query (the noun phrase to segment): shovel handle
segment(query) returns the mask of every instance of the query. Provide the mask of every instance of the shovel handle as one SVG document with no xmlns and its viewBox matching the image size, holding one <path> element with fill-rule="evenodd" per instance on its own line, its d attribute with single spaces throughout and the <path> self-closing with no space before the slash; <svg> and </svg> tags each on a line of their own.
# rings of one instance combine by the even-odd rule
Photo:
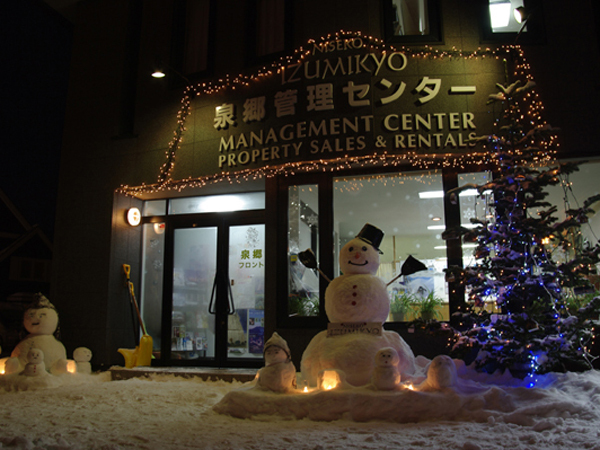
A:
<svg viewBox="0 0 600 450">
<path fill-rule="evenodd" d="M 130 281 L 130 269 L 131 271 L 130 265 L 123 264 L 123 269 L 126 276 L 128 289 L 129 290 L 130 298 L 131 303 L 134 305 L 142 331 L 143 335 L 147 335 L 146 329 L 143 321 L 141 315 L 137 301 L 135 297 L 133 284 Z"/>
</svg>

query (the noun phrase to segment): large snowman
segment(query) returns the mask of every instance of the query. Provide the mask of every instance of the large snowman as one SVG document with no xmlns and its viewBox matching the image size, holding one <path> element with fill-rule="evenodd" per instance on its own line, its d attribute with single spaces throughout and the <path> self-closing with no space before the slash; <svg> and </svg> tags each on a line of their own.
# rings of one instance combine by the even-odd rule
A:
<svg viewBox="0 0 600 450">
<path fill-rule="evenodd" d="M 398 353 L 399 361 L 398 368 L 401 374 L 413 374 L 415 369 L 413 352 L 406 342 L 395 332 L 383 330 L 383 325 L 389 313 L 390 304 L 385 283 L 375 275 L 380 264 L 380 253 L 379 246 L 383 237 L 383 231 L 367 223 L 358 235 L 342 248 L 339 255 L 339 264 L 343 275 L 332 280 L 325 292 L 325 310 L 330 323 L 327 331 L 322 331 L 313 338 L 305 350 L 301 363 L 301 372 L 304 380 L 312 386 L 316 385 L 319 373 L 324 370 L 333 369 L 344 372 L 346 382 L 354 386 L 361 386 L 369 383 L 375 366 L 375 357 L 378 351 L 390 346 Z"/>
<path fill-rule="evenodd" d="M 54 335 L 58 326 L 58 314 L 53 304 L 42 294 L 37 294 L 35 300 L 24 313 L 23 324 L 29 334 L 19 343 L 11 353 L 11 357 L 4 360 L 4 366 L 7 374 L 22 372 L 28 363 L 28 353 L 32 348 L 39 349 L 42 353 L 46 369 L 55 374 L 66 372 L 68 362 L 65 347 Z"/>
</svg>

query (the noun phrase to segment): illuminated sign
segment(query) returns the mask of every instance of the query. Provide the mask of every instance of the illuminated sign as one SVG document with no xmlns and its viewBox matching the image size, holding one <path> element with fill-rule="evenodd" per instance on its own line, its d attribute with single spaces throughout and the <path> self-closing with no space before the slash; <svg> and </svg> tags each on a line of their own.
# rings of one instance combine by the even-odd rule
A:
<svg viewBox="0 0 600 450">
<path fill-rule="evenodd" d="M 485 102 L 502 72 L 501 63 L 477 60 L 438 60 L 412 57 L 401 51 L 381 51 L 376 49 L 362 36 L 313 44 L 300 60 L 284 64 L 274 73 L 240 87 L 209 96 L 199 96 L 194 106 L 201 109 L 203 120 L 208 120 L 207 111 L 212 111 L 210 128 L 204 123 L 202 141 L 194 146 L 211 158 L 216 171 L 232 171 L 298 161 L 305 161 L 380 153 L 433 152 L 465 152 L 474 145 L 473 139 L 489 130 L 490 121 Z M 490 76 L 481 76 L 486 70 Z"/>
</svg>

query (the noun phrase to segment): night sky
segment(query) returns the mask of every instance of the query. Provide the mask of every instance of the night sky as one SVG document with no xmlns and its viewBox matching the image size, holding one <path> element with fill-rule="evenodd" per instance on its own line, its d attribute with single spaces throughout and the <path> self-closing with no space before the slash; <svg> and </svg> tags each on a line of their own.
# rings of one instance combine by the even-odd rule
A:
<svg viewBox="0 0 600 450">
<path fill-rule="evenodd" d="M 0 163 L 0 187 L 16 206 L 31 225 L 39 224 L 51 241 L 53 237 L 60 154 L 64 122 L 72 30 L 67 20 L 40 0 L 20 0 L 0 2 L 0 113 L 0 150 L 2 159 Z"/>
</svg>

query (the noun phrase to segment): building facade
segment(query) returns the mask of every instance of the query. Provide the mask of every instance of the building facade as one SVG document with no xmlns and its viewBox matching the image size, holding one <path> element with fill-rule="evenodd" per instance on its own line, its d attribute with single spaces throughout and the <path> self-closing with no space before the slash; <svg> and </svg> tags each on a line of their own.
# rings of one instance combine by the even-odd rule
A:
<svg viewBox="0 0 600 450">
<path fill-rule="evenodd" d="M 454 200 L 444 193 L 457 186 L 484 184 L 494 176 L 494 156 L 477 142 L 501 126 L 503 101 L 488 101 L 517 80 L 528 90 L 522 106 L 524 122 L 535 127 L 560 128 L 558 149 L 540 155 L 562 159 L 589 159 L 573 182 L 582 200 L 598 191 L 594 178 L 597 156 L 595 107 L 598 100 L 598 41 L 593 3 L 583 2 L 583 11 L 571 11 L 560 2 L 524 2 L 530 14 L 524 24 L 499 22 L 494 12 L 502 3 L 520 7 L 523 2 L 392 0 L 297 2 L 289 0 L 217 1 L 203 0 L 78 2 L 60 11 L 74 23 L 74 45 L 57 214 L 52 301 L 60 311 L 63 340 L 70 350 L 82 345 L 92 349 L 96 365 L 124 364 L 118 348 L 136 346 L 140 335 L 123 268 L 127 264 L 144 323 L 153 339 L 156 365 L 261 366 L 263 341 L 276 330 L 289 342 L 296 363 L 312 336 L 328 326 L 322 299 L 329 279 L 338 275 L 337 253 L 368 222 L 384 231 L 379 276 L 389 281 L 390 300 L 412 297 L 414 307 L 430 296 L 440 300 L 433 314 L 443 322 L 464 305 L 464 289 L 445 279 L 445 267 L 469 264 L 470 252 L 459 240 L 442 240 L 443 229 L 486 214 L 492 202 L 484 196 L 466 195 Z M 389 318 L 386 328 L 398 330 L 418 353 L 432 354 L 445 350 L 414 334 L 407 323 L 421 314 L 415 307 L 412 316 Z M 428 270 L 396 278 L 410 254 L 424 263 Z M 310 248 L 323 275 L 299 262 L 299 253 Z M 558 190 L 551 201 L 561 204 L 563 196 Z M 167 76 L 153 79 L 159 68 Z"/>
</svg>

